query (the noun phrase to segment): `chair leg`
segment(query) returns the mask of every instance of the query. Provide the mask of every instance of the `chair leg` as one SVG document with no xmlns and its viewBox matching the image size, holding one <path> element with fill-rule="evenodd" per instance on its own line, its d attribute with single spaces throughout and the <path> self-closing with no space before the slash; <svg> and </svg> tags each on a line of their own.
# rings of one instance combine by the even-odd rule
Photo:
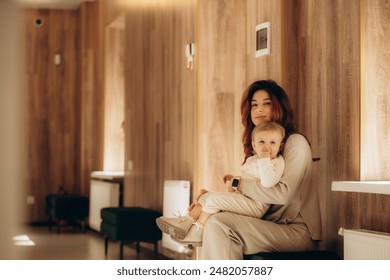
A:
<svg viewBox="0 0 390 280">
<path fill-rule="evenodd" d="M 154 259 L 158 259 L 158 241 L 155 241 L 154 244 Z"/>
<path fill-rule="evenodd" d="M 86 224 L 84 219 L 83 221 L 82 219 L 81 224 L 82 232 L 85 233 L 86 231 L 86 225 L 84 224 Z"/>
<path fill-rule="evenodd" d="M 121 240 L 120 242 L 120 254 L 119 259 L 122 260 L 123 260 L 123 254 L 124 244 Z"/>
<path fill-rule="evenodd" d="M 53 216 L 49 215 L 49 232 L 51 232 L 52 228 L 52 221 L 53 223 L 52 217 Z"/>
<path fill-rule="evenodd" d="M 104 237 L 105 249 L 105 256 L 107 256 L 108 252 L 108 241 L 109 241 L 107 236 Z"/>
<path fill-rule="evenodd" d="M 62 220 L 56 220 L 57 232 L 58 235 L 60 233 L 61 221 Z"/>
</svg>

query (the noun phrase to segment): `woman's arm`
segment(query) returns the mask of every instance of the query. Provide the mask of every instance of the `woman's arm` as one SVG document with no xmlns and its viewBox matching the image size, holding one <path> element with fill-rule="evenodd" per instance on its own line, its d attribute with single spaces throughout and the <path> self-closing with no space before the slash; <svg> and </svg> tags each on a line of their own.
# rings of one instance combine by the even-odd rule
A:
<svg viewBox="0 0 390 280">
<path fill-rule="evenodd" d="M 279 182 L 273 187 L 269 188 L 265 188 L 260 184 L 259 180 L 241 180 L 239 190 L 245 195 L 253 199 L 262 203 L 275 204 L 282 204 L 280 205 L 288 204 L 294 196 L 300 185 L 307 171 L 310 172 L 312 160 L 312 156 L 310 147 L 305 137 L 299 134 L 293 134 L 287 139 L 283 154 L 285 161 L 285 169 L 282 177 Z"/>
</svg>

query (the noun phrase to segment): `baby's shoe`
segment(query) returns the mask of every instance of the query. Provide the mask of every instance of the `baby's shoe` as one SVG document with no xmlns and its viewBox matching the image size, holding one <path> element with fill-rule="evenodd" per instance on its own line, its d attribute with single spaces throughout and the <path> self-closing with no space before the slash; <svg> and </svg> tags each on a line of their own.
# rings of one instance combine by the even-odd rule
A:
<svg viewBox="0 0 390 280">
<path fill-rule="evenodd" d="M 178 239 L 184 239 L 191 227 L 194 222 L 194 220 L 188 213 L 186 216 L 182 216 L 174 218 L 170 218 L 162 216 L 156 219 L 157 226 L 159 227 L 161 231 L 170 235 Z"/>
<path fill-rule="evenodd" d="M 184 239 L 178 239 L 171 235 L 171 237 L 174 241 L 184 245 L 191 245 L 195 247 L 199 247 L 202 246 L 203 231 L 204 227 L 205 226 L 198 224 L 200 223 L 194 223 L 188 232 Z"/>
</svg>

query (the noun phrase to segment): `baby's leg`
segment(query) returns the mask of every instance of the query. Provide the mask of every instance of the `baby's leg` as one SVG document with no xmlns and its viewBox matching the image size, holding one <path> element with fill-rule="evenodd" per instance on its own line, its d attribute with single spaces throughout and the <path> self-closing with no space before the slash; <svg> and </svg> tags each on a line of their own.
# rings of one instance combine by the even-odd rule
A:
<svg viewBox="0 0 390 280">
<path fill-rule="evenodd" d="M 203 198 L 205 199 L 200 200 L 198 204 L 195 204 L 192 208 L 189 213 L 190 216 L 195 219 L 194 223 L 193 224 L 184 238 L 178 238 L 172 237 L 172 239 L 179 243 L 187 245 L 198 246 L 202 246 L 203 233 L 204 225 L 205 224 L 207 220 L 207 219 L 213 214 L 202 211 L 203 207 L 201 203 L 204 203 L 207 199 Z M 207 197 L 205 193 L 202 197 L 205 196 Z M 208 193 L 207 193 L 208 196 L 210 194 Z"/>
<path fill-rule="evenodd" d="M 191 212 L 191 218 L 192 216 L 196 220 L 197 226 L 203 228 L 208 219 L 211 215 L 220 211 L 220 210 L 216 208 L 212 209 L 213 207 L 209 205 L 214 204 L 214 200 L 216 196 L 217 198 L 219 193 L 211 193 L 209 192 L 204 194 L 199 198 L 198 204 L 196 204 L 197 208 L 195 212 L 194 210 L 194 214 L 193 216 Z M 206 207 L 206 211 L 204 211 L 204 207 Z"/>
<path fill-rule="evenodd" d="M 229 193 L 211 193 L 203 205 L 202 211 L 207 213 L 212 214 L 222 211 L 227 211 L 244 215 L 252 217 L 261 218 L 269 208 L 269 205 L 260 203 L 241 194 Z"/>
<path fill-rule="evenodd" d="M 162 216 L 156 219 L 157 226 L 159 227 L 161 231 L 174 237 L 180 239 L 184 239 L 188 232 L 199 217 L 202 212 L 202 204 L 198 203 L 192 203 L 188 209 L 189 212 L 184 216 L 176 217 L 177 218 L 166 217 Z M 201 197 L 210 195 L 208 192 L 201 194 Z"/>
<path fill-rule="evenodd" d="M 261 218 L 269 208 L 269 205 L 259 203 L 241 194 L 231 193 L 206 193 L 199 198 L 199 203 L 195 205 L 190 213 L 191 217 L 196 220 L 193 226 L 189 230 L 188 234 L 181 241 L 177 240 L 176 241 L 183 244 L 191 244 L 195 246 L 201 246 L 203 237 L 203 229 L 210 216 L 221 211 L 228 211 L 252 217 Z"/>
<path fill-rule="evenodd" d="M 195 220 L 197 220 L 200 216 L 201 215 L 203 206 L 202 205 L 198 203 L 199 204 L 195 204 L 189 211 L 190 212 L 188 212 L 191 217 Z"/>
</svg>

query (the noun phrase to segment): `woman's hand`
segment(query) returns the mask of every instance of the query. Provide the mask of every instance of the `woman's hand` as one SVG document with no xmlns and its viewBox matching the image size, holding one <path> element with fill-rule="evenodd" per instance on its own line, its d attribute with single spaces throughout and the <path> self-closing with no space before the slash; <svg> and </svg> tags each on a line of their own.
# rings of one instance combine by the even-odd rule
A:
<svg viewBox="0 0 390 280">
<path fill-rule="evenodd" d="M 191 203 L 187 209 L 188 213 L 189 212 L 194 208 L 197 203 L 198 205 L 198 201 L 200 197 L 204 194 L 208 192 L 206 189 L 201 189 L 199 192 L 199 193 L 196 198 L 195 198 L 193 203 Z"/>
</svg>

